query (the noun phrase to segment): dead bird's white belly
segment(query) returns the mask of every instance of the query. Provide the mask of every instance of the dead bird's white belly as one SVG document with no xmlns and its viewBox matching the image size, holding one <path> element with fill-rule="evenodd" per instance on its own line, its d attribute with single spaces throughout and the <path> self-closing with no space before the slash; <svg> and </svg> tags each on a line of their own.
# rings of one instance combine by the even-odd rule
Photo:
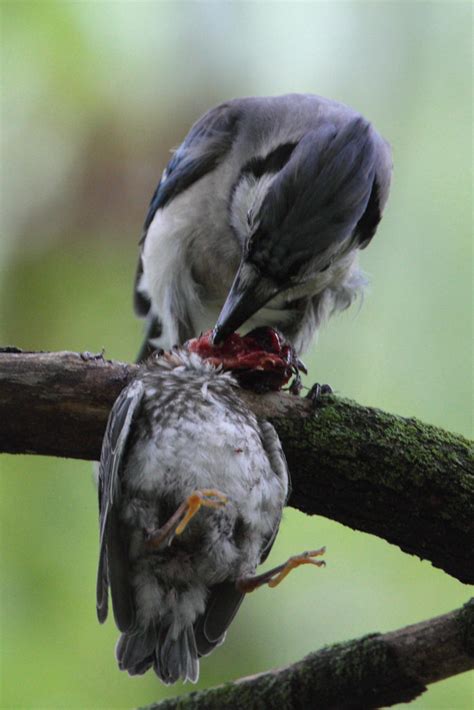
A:
<svg viewBox="0 0 474 710">
<path fill-rule="evenodd" d="M 157 437 L 135 447 L 130 454 L 127 467 L 128 476 L 127 487 L 138 496 L 152 494 L 174 499 L 177 505 L 184 501 L 193 491 L 205 488 L 216 488 L 229 497 L 230 502 L 236 501 L 241 514 L 251 523 L 258 523 L 262 502 L 266 503 L 269 509 L 278 508 L 285 493 L 279 480 L 272 470 L 256 433 L 251 427 L 243 426 L 236 427 L 234 421 L 226 419 L 226 411 L 217 404 L 207 408 L 196 408 L 194 417 L 181 420 L 179 428 L 172 425 L 162 427 Z M 268 528 L 269 520 L 262 520 L 263 526 Z"/>
</svg>

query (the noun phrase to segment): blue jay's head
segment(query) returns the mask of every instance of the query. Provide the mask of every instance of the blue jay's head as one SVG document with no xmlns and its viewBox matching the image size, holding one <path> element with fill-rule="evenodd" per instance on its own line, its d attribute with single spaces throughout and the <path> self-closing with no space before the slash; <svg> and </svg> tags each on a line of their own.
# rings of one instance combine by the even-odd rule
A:
<svg viewBox="0 0 474 710">
<path fill-rule="evenodd" d="M 250 160 L 243 168 L 233 191 L 229 217 L 242 246 L 241 263 L 214 330 L 214 342 L 219 343 L 278 294 L 318 293 L 318 278 L 349 251 L 365 246 L 373 234 L 380 219 L 380 209 L 376 176 L 378 155 L 373 128 L 361 117 L 357 117 L 340 127 L 328 122 L 305 133 L 298 142 L 282 144 L 263 157 Z"/>
</svg>

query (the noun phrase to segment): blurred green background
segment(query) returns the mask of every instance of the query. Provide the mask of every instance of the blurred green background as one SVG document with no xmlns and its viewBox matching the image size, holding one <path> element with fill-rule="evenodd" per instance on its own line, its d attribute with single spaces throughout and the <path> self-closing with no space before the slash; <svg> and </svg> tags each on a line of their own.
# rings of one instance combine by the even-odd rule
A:
<svg viewBox="0 0 474 710">
<path fill-rule="evenodd" d="M 330 322 L 309 357 L 310 381 L 330 382 L 341 394 L 396 413 L 416 417 L 466 435 L 471 435 L 471 55 L 471 6 L 470 2 L 291 3 L 41 2 L 2 2 L 2 232 L 0 244 L 0 342 L 28 349 L 105 351 L 108 357 L 132 361 L 140 344 L 141 326 L 132 313 L 131 294 L 138 240 L 148 201 L 170 153 L 205 109 L 232 96 L 309 91 L 350 103 L 370 118 L 393 145 L 395 173 L 391 199 L 378 234 L 361 260 L 371 279 L 371 288 L 359 313 L 356 308 Z M 118 671 L 114 658 L 116 631 L 111 621 L 101 628 L 95 619 L 95 583 L 97 548 L 97 507 L 90 463 L 37 457 L 3 456 L 1 466 L 2 621 L 1 634 L 1 708 L 129 708 L 195 689 L 191 686 L 164 688 L 152 674 L 133 679 Z M 298 550 L 327 545 L 326 570 L 300 569 L 276 590 L 265 589 L 247 598 L 223 646 L 201 664 L 200 688 L 288 663 L 321 646 L 371 632 L 389 630 L 448 611 L 466 601 L 470 591 L 449 576 L 379 540 L 323 519 L 311 519 L 289 509 L 268 564 L 275 564 Z M 412 705 L 419 708 L 472 708 L 472 679 L 465 675 L 434 685 Z"/>
</svg>

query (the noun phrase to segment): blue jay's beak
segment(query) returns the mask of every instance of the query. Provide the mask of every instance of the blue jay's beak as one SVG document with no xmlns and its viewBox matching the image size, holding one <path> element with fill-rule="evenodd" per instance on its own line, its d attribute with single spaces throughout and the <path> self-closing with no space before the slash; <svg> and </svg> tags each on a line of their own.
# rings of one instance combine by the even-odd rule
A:
<svg viewBox="0 0 474 710">
<path fill-rule="evenodd" d="M 261 276 L 259 272 L 251 265 L 243 263 L 239 268 L 230 291 L 222 308 L 212 335 L 212 341 L 215 346 L 222 343 L 228 335 L 234 332 L 278 293 L 280 289 L 269 279 Z"/>
</svg>

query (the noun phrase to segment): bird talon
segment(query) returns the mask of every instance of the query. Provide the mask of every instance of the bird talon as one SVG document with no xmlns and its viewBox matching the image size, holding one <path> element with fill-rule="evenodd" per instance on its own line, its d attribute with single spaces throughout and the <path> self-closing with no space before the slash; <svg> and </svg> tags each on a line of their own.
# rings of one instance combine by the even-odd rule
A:
<svg viewBox="0 0 474 710">
<path fill-rule="evenodd" d="M 303 387 L 301 377 L 298 371 L 295 372 L 294 378 L 290 384 L 288 389 L 290 393 L 291 394 L 297 396 L 299 395 Z"/>
<path fill-rule="evenodd" d="M 304 564 L 312 564 L 318 567 L 324 567 L 326 563 L 324 560 L 314 560 L 313 558 L 325 554 L 325 547 L 324 547 L 317 550 L 307 551 L 292 557 L 286 562 L 278 573 L 268 581 L 268 586 L 271 588 L 277 587 L 291 571 Z"/>
<path fill-rule="evenodd" d="M 334 391 L 333 391 L 332 387 L 328 384 L 324 384 L 322 385 L 321 386 L 321 395 L 326 395 L 333 394 Z"/>
<path fill-rule="evenodd" d="M 193 491 L 163 526 L 157 530 L 144 530 L 145 547 L 149 550 L 156 550 L 161 548 L 165 545 L 170 545 L 176 535 L 181 535 L 191 520 L 196 514 L 202 506 L 213 508 L 221 508 L 227 504 L 228 498 L 222 493 L 216 489 L 203 489 Z"/>
<path fill-rule="evenodd" d="M 325 552 L 325 547 L 316 550 L 306 551 L 298 555 L 291 557 L 284 563 L 260 575 L 238 579 L 236 583 L 237 589 L 242 592 L 248 593 L 266 584 L 270 587 L 273 588 L 280 584 L 287 575 L 295 568 L 303 564 L 312 564 L 318 567 L 325 567 L 325 562 L 321 560 L 315 560 L 312 558 L 322 556 Z"/>
<path fill-rule="evenodd" d="M 331 386 L 327 384 L 323 384 L 315 383 L 309 390 L 305 398 L 309 400 L 311 404 L 314 411 L 318 408 L 321 397 L 333 393 L 333 390 Z"/>
<path fill-rule="evenodd" d="M 185 513 L 183 518 L 176 528 L 175 535 L 181 535 L 191 520 L 202 507 L 207 507 L 217 509 L 224 507 L 229 502 L 226 495 L 215 489 L 201 489 L 193 492 L 184 503 L 185 509 Z"/>
</svg>

